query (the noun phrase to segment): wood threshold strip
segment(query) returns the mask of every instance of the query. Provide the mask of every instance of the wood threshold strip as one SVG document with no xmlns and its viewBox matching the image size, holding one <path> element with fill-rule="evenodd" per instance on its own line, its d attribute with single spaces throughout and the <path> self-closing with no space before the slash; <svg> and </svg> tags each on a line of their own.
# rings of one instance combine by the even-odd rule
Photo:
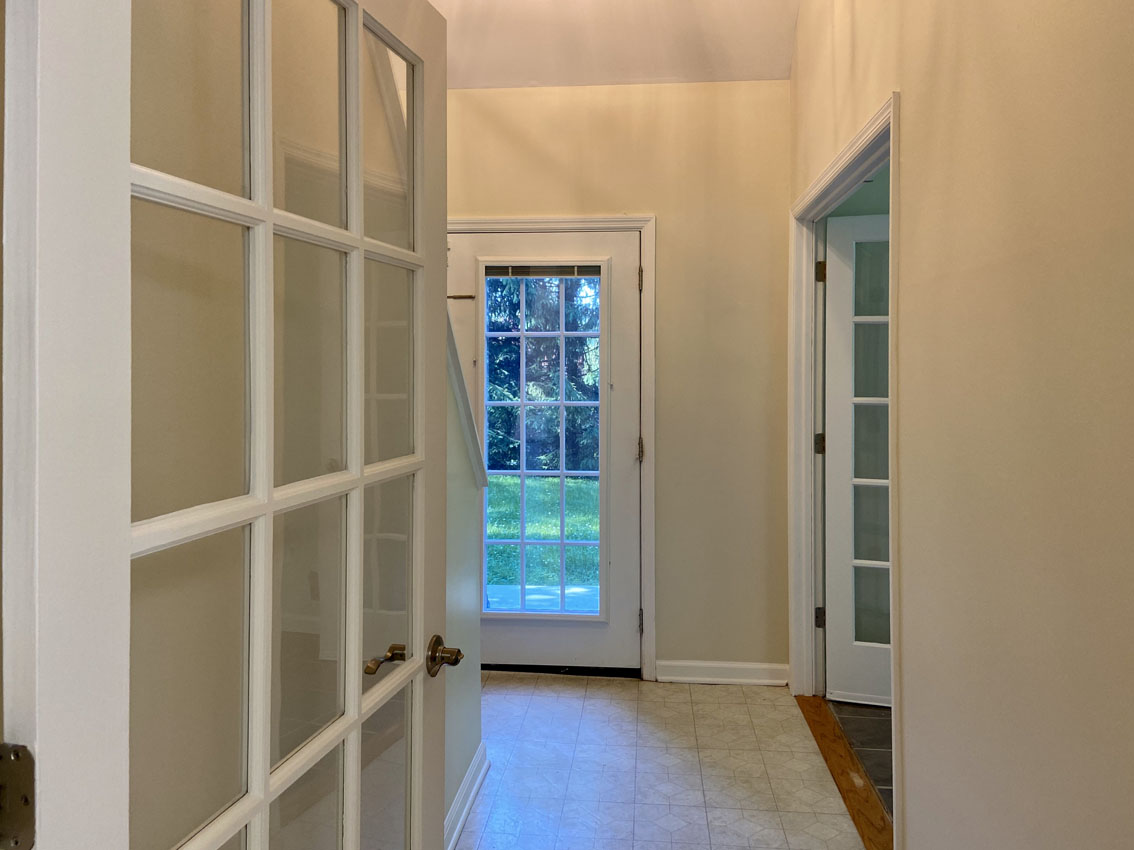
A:
<svg viewBox="0 0 1134 850">
<path fill-rule="evenodd" d="M 893 850 L 893 823 L 880 798 L 826 700 L 821 697 L 796 696 L 796 699 L 840 792 L 849 813 L 867 850 Z"/>
</svg>

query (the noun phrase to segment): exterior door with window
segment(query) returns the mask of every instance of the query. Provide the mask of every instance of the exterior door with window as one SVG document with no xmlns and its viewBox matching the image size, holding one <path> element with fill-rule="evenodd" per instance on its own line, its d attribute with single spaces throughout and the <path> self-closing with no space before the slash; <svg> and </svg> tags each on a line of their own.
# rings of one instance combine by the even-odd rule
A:
<svg viewBox="0 0 1134 850">
<path fill-rule="evenodd" d="M 827 697 L 842 701 L 889 705 L 891 700 L 889 416 L 889 216 L 830 217 L 827 228 L 825 423 L 826 445 L 825 468 L 825 577 Z"/>
<path fill-rule="evenodd" d="M 466 366 L 476 385 L 470 388 L 483 430 L 490 483 L 485 497 L 482 650 L 485 663 L 640 669 L 640 468 L 638 450 L 640 403 L 640 233 L 626 232 L 470 233 L 450 234 L 450 309 L 464 344 Z"/>
<path fill-rule="evenodd" d="M 380 850 L 442 846 L 444 682 L 427 672 L 428 642 L 445 618 L 445 23 L 424 0 L 107 0 L 94 5 L 42 0 L 9 16 L 8 90 L 16 119 L 5 148 L 17 180 L 5 184 L 4 576 L 5 738 L 30 745 L 37 759 L 37 847 L 151 850 Z"/>
</svg>

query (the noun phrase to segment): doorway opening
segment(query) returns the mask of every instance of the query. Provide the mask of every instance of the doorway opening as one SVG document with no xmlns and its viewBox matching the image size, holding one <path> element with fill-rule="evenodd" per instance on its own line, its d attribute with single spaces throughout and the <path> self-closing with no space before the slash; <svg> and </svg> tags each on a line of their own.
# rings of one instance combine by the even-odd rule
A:
<svg viewBox="0 0 1134 850">
<path fill-rule="evenodd" d="M 652 399 L 652 220 L 614 219 L 602 226 L 590 220 L 539 222 L 450 222 L 450 312 L 485 450 L 490 479 L 483 510 L 482 587 L 482 658 L 488 668 L 653 676 L 652 544 Z"/>
<path fill-rule="evenodd" d="M 851 772 L 870 778 L 870 794 L 862 795 L 863 811 L 850 811 L 868 847 L 893 847 L 896 775 L 900 775 L 900 692 L 898 686 L 897 606 L 898 554 L 893 532 L 897 485 L 895 399 L 897 365 L 895 343 L 897 196 L 896 140 L 898 96 L 894 95 L 792 209 L 791 378 L 791 476 L 791 682 L 793 693 L 818 698 L 812 711 L 828 719 Z"/>
</svg>

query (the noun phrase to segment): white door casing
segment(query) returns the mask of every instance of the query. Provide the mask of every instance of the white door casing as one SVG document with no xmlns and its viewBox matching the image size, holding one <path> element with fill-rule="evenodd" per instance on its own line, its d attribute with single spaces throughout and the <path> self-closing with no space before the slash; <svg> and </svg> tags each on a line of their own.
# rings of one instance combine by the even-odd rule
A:
<svg viewBox="0 0 1134 850">
<path fill-rule="evenodd" d="M 248 848 L 267 848 L 271 804 L 326 754 L 343 746 L 343 848 L 354 850 L 359 843 L 361 724 L 408 684 L 410 688 L 409 846 L 421 849 L 442 846 L 444 762 L 443 679 L 424 676 L 426 640 L 445 623 L 445 22 L 424 0 L 344 1 L 346 89 L 345 151 L 349 225 L 340 229 L 281 211 L 272 203 L 271 0 L 250 0 L 248 14 L 251 195 L 245 199 L 131 163 L 131 3 L 119 0 L 83 7 L 57 0 L 8 8 L 7 138 L 4 232 L 4 659 L 5 739 L 30 744 L 37 758 L 37 848 L 129 847 L 131 559 L 234 527 L 249 526 L 253 554 L 250 574 L 247 790 L 244 796 L 193 836 L 185 848 L 216 850 L 247 825 Z M 131 524 L 131 196 L 247 227 L 251 319 L 251 489 L 246 495 Z M 272 771 L 269 737 L 272 651 L 272 517 L 283 509 L 341 495 L 347 499 L 344 713 Z M 346 470 L 281 488 L 272 486 L 272 238 L 278 234 L 340 251 L 346 259 Z M 379 243 L 362 234 L 361 71 L 365 28 L 413 65 L 414 229 L 417 236 L 413 250 Z M 362 311 L 364 257 L 411 270 L 415 297 L 415 451 L 402 459 L 363 466 Z M 410 659 L 364 694 L 355 674 L 361 667 L 361 495 L 365 485 L 410 474 L 415 477 Z"/>
<path fill-rule="evenodd" d="M 856 622 L 856 591 L 866 595 L 868 581 L 856 586 L 856 570 L 863 579 L 883 579 L 886 583 L 886 618 L 889 612 L 889 472 L 864 475 L 856 466 L 855 452 L 868 440 L 865 416 L 872 414 L 887 422 L 889 392 L 861 396 L 856 384 L 855 348 L 857 331 L 881 331 L 889 325 L 888 308 L 880 315 L 866 315 L 856 308 L 856 246 L 878 242 L 880 253 L 889 256 L 889 215 L 828 218 L 827 226 L 827 268 L 825 324 L 825 539 L 826 691 L 829 699 L 885 705 L 891 702 L 891 644 L 863 637 L 864 621 Z M 867 497 L 876 497 L 883 502 L 885 544 L 874 558 L 863 557 L 863 540 L 856 541 L 856 533 L 868 528 Z M 875 434 L 874 448 L 890 452 L 886 429 Z M 881 349 L 881 363 L 889 369 L 888 344 Z M 861 519 L 856 522 L 856 499 L 863 499 Z M 863 433 L 856 442 L 856 420 Z"/>
<path fill-rule="evenodd" d="M 600 468 L 603 479 L 601 561 L 603 581 L 602 608 L 597 618 L 567 614 L 485 613 L 482 623 L 482 651 L 485 662 L 546 666 L 641 667 L 643 658 L 637 620 L 641 602 L 639 529 L 640 515 L 640 466 L 637 459 L 641 398 L 639 347 L 640 310 L 638 280 L 641 247 L 638 231 L 450 233 L 449 296 L 466 296 L 449 301 L 455 329 L 464 345 L 462 360 L 472 381 L 471 395 L 480 425 L 484 424 L 485 377 L 484 370 L 484 269 L 491 265 L 525 265 L 594 264 L 603 266 L 601 359 L 602 373 Z"/>
</svg>

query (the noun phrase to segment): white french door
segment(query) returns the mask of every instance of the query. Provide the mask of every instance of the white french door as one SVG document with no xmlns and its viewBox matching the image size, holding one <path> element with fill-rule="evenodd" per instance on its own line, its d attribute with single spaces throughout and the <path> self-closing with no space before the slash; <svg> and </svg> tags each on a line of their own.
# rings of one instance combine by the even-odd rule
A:
<svg viewBox="0 0 1134 850">
<path fill-rule="evenodd" d="M 640 465 L 637 453 L 641 410 L 639 263 L 640 235 L 637 231 L 594 232 L 458 233 L 450 234 L 450 309 L 483 436 L 490 480 L 486 495 L 482 581 L 482 657 L 486 662 L 543 666 L 640 668 Z"/>
<path fill-rule="evenodd" d="M 827 697 L 837 700 L 885 705 L 891 704 L 889 413 L 889 216 L 830 217 L 827 224 L 827 267 L 825 331 L 825 554 L 826 668 Z"/>
<path fill-rule="evenodd" d="M 444 815 L 444 695 L 427 650 L 445 618 L 445 22 L 424 0 L 106 0 L 95 5 L 45 0 L 8 9 L 6 172 L 4 231 L 4 739 L 30 745 L 37 759 L 36 847 L 150 850 L 380 850 L 441 847 Z"/>
</svg>

